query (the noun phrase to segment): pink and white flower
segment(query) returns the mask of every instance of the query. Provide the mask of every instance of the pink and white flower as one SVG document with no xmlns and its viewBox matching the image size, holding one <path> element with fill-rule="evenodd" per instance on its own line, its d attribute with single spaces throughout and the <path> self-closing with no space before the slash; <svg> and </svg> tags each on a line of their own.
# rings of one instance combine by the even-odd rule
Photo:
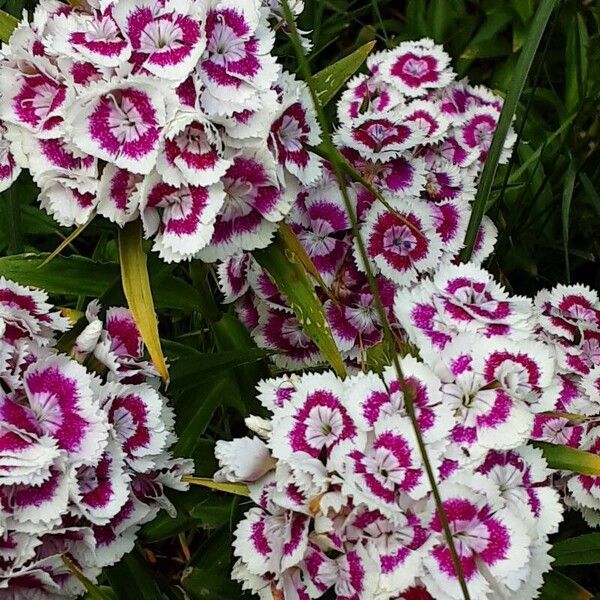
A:
<svg viewBox="0 0 600 600">
<path fill-rule="evenodd" d="M 156 168 L 165 183 L 178 187 L 187 184 L 197 186 L 207 186 L 218 182 L 226 174 L 231 162 L 222 157 L 222 143 L 217 132 L 211 124 L 194 112 L 184 113 L 173 121 L 166 130 L 157 159 Z"/>
<path fill-rule="evenodd" d="M 381 273 L 399 286 L 406 286 L 414 282 L 420 273 L 425 273 L 434 269 L 442 252 L 442 242 L 436 231 L 431 213 L 425 205 L 416 202 L 412 203 L 396 201 L 391 205 L 394 213 L 379 203 L 374 204 L 368 214 L 363 228 L 366 250 L 369 258 Z M 356 247 L 355 252 L 357 264 L 361 270 L 365 269 Z"/>
<path fill-rule="evenodd" d="M 263 476 L 275 466 L 275 462 L 264 442 L 258 438 L 245 437 L 236 439 L 230 442 L 226 442 L 222 440 L 217 441 L 215 448 L 215 456 L 219 462 L 220 470 L 214 474 L 215 481 L 245 482 L 255 481 Z"/>
<path fill-rule="evenodd" d="M 153 248 L 166 262 L 188 260 L 208 245 L 214 231 L 216 217 L 224 202 L 225 196 L 222 184 L 218 183 L 207 187 L 189 186 L 176 187 L 166 184 L 155 171 L 144 180 L 140 210 L 145 233 L 148 237 L 154 236 Z"/>
<path fill-rule="evenodd" d="M 324 450 L 329 451 L 337 444 L 346 439 L 353 439 L 360 435 L 354 422 L 344 405 L 344 389 L 341 382 L 330 374 L 319 375 L 314 374 L 305 376 L 300 380 L 289 401 L 278 411 L 269 444 L 276 458 L 287 458 L 293 453 L 302 452 L 316 458 Z"/>
<path fill-rule="evenodd" d="M 309 185 L 316 181 L 321 172 L 321 159 L 306 148 L 319 144 L 321 132 L 312 103 L 308 88 L 305 83 L 295 81 L 287 72 L 281 76 L 279 83 L 282 87 L 280 108 L 271 125 L 268 140 L 268 146 L 280 168 L 280 180 L 285 181 L 284 169 L 296 177 L 302 184 Z"/>
<path fill-rule="evenodd" d="M 128 81 L 119 85 L 101 87 L 90 91 L 88 96 L 82 96 L 68 115 L 74 143 L 84 152 L 134 173 L 148 174 L 156 163 L 160 142 L 167 119 L 167 89 L 141 79 Z"/>
<path fill-rule="evenodd" d="M 193 69 L 200 58 L 206 46 L 204 31 L 199 21 L 203 15 L 198 3 L 193 0 L 186 0 L 175 2 L 156 3 L 149 0 L 122 0 L 115 4 L 111 12 L 112 17 L 129 43 L 132 54 L 131 61 L 142 69 L 160 78 L 183 81 Z"/>
<path fill-rule="evenodd" d="M 98 202 L 96 208 L 98 213 L 121 226 L 139 217 L 139 208 L 141 196 L 141 184 L 143 176 L 119 168 L 111 164 L 107 164 L 104 168 L 98 185 L 97 198 Z"/>
<path fill-rule="evenodd" d="M 351 148 L 357 151 L 365 158 L 386 162 L 398 156 L 407 149 L 412 148 L 425 141 L 426 133 L 419 125 L 417 121 L 409 120 L 410 112 L 404 109 L 396 109 L 383 114 L 374 116 L 367 114 L 360 116 L 354 120 L 351 127 L 343 127 L 335 133 L 334 140 L 339 146 Z"/>
<path fill-rule="evenodd" d="M 248 251 L 268 246 L 277 229 L 277 223 L 282 220 L 289 210 L 295 196 L 295 190 L 292 181 L 288 187 L 280 185 L 277 178 L 275 165 L 269 152 L 258 149 L 239 153 L 232 159 L 230 167 L 221 179 L 225 196 L 223 205 L 216 219 L 213 235 L 209 245 L 199 254 L 206 262 L 225 258 L 238 251 Z"/>
<path fill-rule="evenodd" d="M 235 112 L 247 109 L 254 110 L 260 108 L 259 99 L 259 92 L 268 90 L 275 81 L 280 69 L 271 53 L 274 42 L 274 34 L 265 24 L 263 11 L 259 0 L 249 0 L 241 4 L 230 0 L 212 0 L 207 5 L 205 18 L 206 52 L 199 66 L 200 76 L 205 87 L 201 97 L 202 108 L 209 114 L 228 116 Z"/>
<path fill-rule="evenodd" d="M 526 566 L 531 556 L 531 539 L 524 524 L 518 517 L 505 507 L 497 487 L 480 475 L 472 475 L 462 479 L 442 481 L 439 487 L 443 505 L 468 589 L 474 598 L 483 599 L 499 595 L 508 596 L 517 591 L 523 582 L 520 570 Z M 436 598 L 461 598 L 461 592 L 449 549 L 442 530 L 441 521 L 432 507 L 432 516 L 427 524 L 431 531 L 435 542 L 430 552 L 424 559 L 425 573 L 421 580 L 429 592 Z"/>
<path fill-rule="evenodd" d="M 401 93 L 409 97 L 425 95 L 428 90 L 442 88 L 450 83 L 455 76 L 449 64 L 450 58 L 439 45 L 435 45 L 432 40 L 425 38 L 418 41 L 404 42 L 389 52 L 380 65 L 381 77 L 388 82 Z"/>
<path fill-rule="evenodd" d="M 0 192 L 4 191 L 10 187 L 18 177 L 22 169 L 17 164 L 14 156 L 11 150 L 9 142 L 5 137 L 6 128 L 0 121 Z"/>
<path fill-rule="evenodd" d="M 65 565 L 62 556 L 67 555 L 87 578 L 96 581 L 102 567 L 114 563 L 133 548 L 137 531 L 142 523 L 153 518 L 161 507 L 175 511 L 165 494 L 166 488 L 186 489 L 181 476 L 191 473 L 193 464 L 170 457 L 169 447 L 175 440 L 172 414 L 157 391 L 146 383 L 128 385 L 106 383 L 97 370 L 93 375 L 81 364 L 54 349 L 54 331 L 66 328 L 67 322 L 55 312 L 42 291 L 29 289 L 0 279 L 0 421 L 0 517 L 4 538 L 0 546 L 0 595 L 74 598 L 85 591 Z M 73 354 L 82 360 L 104 343 L 118 360 L 138 359 L 142 352 L 140 344 L 125 333 L 117 308 L 109 309 L 107 317 L 112 338 L 106 335 L 97 317 L 99 306 L 94 304 L 87 313 L 91 323 L 78 338 Z M 149 375 L 138 369 L 136 375 L 144 380 Z"/>
</svg>

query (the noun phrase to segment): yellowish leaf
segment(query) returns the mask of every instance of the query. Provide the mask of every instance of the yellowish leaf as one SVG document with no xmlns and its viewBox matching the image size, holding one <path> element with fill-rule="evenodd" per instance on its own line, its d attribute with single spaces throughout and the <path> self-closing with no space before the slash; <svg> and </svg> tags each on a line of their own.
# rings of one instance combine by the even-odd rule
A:
<svg viewBox="0 0 600 600">
<path fill-rule="evenodd" d="M 129 307 L 155 367 L 164 381 L 168 383 L 169 377 L 168 370 L 161 346 L 158 329 L 158 324 L 154 306 L 147 267 L 147 258 L 142 245 L 142 227 L 140 221 L 137 220 L 126 225 L 119 233 L 119 251 L 122 285 Z"/>
<path fill-rule="evenodd" d="M 249 492 L 248 487 L 244 484 L 221 482 L 216 482 L 209 478 L 204 478 L 189 476 L 184 476 L 181 480 L 192 485 L 196 485 L 236 495 L 245 496 L 249 496 Z"/>
</svg>

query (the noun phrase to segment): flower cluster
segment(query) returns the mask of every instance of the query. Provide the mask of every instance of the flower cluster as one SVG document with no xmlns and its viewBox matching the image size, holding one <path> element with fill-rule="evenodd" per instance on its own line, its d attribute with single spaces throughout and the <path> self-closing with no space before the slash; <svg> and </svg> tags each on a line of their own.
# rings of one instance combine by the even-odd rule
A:
<svg viewBox="0 0 600 600">
<path fill-rule="evenodd" d="M 158 392 L 152 367 L 142 359 L 142 340 L 129 312 L 121 308 L 108 309 L 105 324 L 98 317 L 99 305 L 92 305 L 87 314 L 91 321 L 77 339 L 71 358 L 54 349 L 55 334 L 69 329 L 69 322 L 52 308 L 44 291 L 30 289 L 0 278 L 0 528 L 2 532 L 2 559 L 0 563 L 0 596 L 48 598 L 75 597 L 85 590 L 63 563 L 66 555 L 83 574 L 94 581 L 103 566 L 113 564 L 132 548 L 140 525 L 152 519 L 162 507 L 174 513 L 164 488 L 185 489 L 180 477 L 193 469 L 192 461 L 173 459 L 168 449 L 174 441 L 173 416 L 164 397 Z"/>
<path fill-rule="evenodd" d="M 461 250 L 480 171 L 497 124 L 503 101 L 488 90 L 455 79 L 447 53 L 428 39 L 400 44 L 397 48 L 373 54 L 367 61 L 369 71 L 350 80 L 337 105 L 339 124 L 333 140 L 352 168 L 370 185 L 348 180 L 347 188 L 366 248 L 371 268 L 377 276 L 383 303 L 393 321 L 392 304 L 395 291 L 409 288 L 442 264 L 451 264 Z M 358 364 L 365 350 L 381 341 L 382 330 L 344 201 L 327 163 L 320 178 L 311 185 L 302 185 L 287 221 L 317 268 L 322 280 L 316 290 L 326 306 L 327 317 L 338 346 L 350 364 Z M 316 347 L 302 334 L 300 325 L 266 275 L 248 254 L 231 255 L 219 265 L 219 279 L 227 302 L 235 301 L 239 314 L 261 346 L 277 351 L 276 364 L 289 368 L 313 366 L 323 361 Z M 486 216 L 482 224 L 471 263 L 480 264 L 492 250 L 496 235 L 495 227 Z M 512 131 L 508 137 L 502 159 L 507 159 L 515 137 Z"/>
<path fill-rule="evenodd" d="M 437 599 L 459 599 L 462 595 L 411 420 L 408 416 L 406 394 L 410 396 L 427 455 L 434 470 L 443 505 L 471 597 L 477 600 L 506 597 L 528 600 L 534 597 L 550 564 L 548 535 L 557 529 L 562 513 L 558 492 L 551 487 L 550 472 L 540 451 L 526 445 L 534 420 L 523 397 L 527 383 L 520 388 L 514 385 L 522 355 L 535 362 L 537 357 L 514 346 L 474 345 L 470 334 L 458 334 L 453 349 L 434 360 L 419 361 L 409 355 L 399 360 L 405 383 L 401 384 L 393 367 L 380 374 L 362 373 L 342 381 L 330 373 L 285 376 L 259 384 L 259 400 L 273 415 L 270 421 L 251 416 L 246 423 L 258 436 L 217 442 L 215 454 L 222 468 L 214 475 L 217 480 L 247 483 L 255 506 L 248 511 L 235 533 L 233 577 L 262 598 L 319 598 L 332 588 L 336 597 L 346 600 L 395 599 L 417 588 Z M 546 379 L 528 387 L 542 397 L 550 384 Z"/>
<path fill-rule="evenodd" d="M 576 448 L 600 455 L 600 428 L 598 424 L 600 417 L 600 302 L 597 293 L 581 285 L 558 285 L 554 289 L 541 291 L 534 300 L 538 313 L 535 330 L 536 336 L 550 347 L 558 365 L 558 385 L 561 393 L 552 407 L 550 414 L 536 416 L 534 437 L 540 440 Z M 564 472 L 557 485 L 565 495 L 565 503 L 579 510 L 590 525 L 596 527 L 600 525 L 600 478 Z"/>
<path fill-rule="evenodd" d="M 320 161 L 305 146 L 318 144 L 320 133 L 308 101 L 307 87 L 282 70 L 272 53 L 276 35 L 270 21 L 280 22 L 277 2 L 213 0 L 91 0 L 69 4 L 51 0 L 42 0 L 35 10 L 31 22 L 22 22 L 12 35 L 0 64 L 0 189 L 8 187 L 22 168 L 27 168 L 40 188 L 39 203 L 62 225 L 84 224 L 96 212 L 121 225 L 141 217 L 146 237 L 154 240 L 153 247 L 165 261 L 180 261 L 196 256 L 210 261 L 268 245 L 279 221 L 289 212 L 298 182 L 310 185 L 320 174 Z M 294 3 L 296 14 L 302 9 L 302 3 Z"/>
<path fill-rule="evenodd" d="M 431 279 L 427 279 L 396 297 L 395 310 L 398 320 L 421 355 L 431 360 L 442 354 L 445 361 L 453 361 L 459 339 L 469 334 L 478 359 L 492 352 L 498 352 L 493 368 L 521 399 L 520 408 L 523 417 L 534 418 L 531 438 L 600 454 L 600 429 L 597 424 L 600 413 L 600 302 L 596 293 L 581 285 L 559 285 L 554 289 L 540 291 L 534 300 L 508 294 L 485 270 L 470 264 L 445 266 Z M 564 496 L 567 505 L 579 509 L 591 525 L 600 526 L 600 478 L 566 472 L 554 482 Z M 516 432 L 516 421 L 509 425 L 510 431 L 501 431 L 515 415 L 505 404 L 503 418 L 494 417 L 494 427 L 501 436 L 497 439 L 487 430 L 485 437 L 495 447 Z M 475 383 L 469 379 L 464 381 L 456 400 L 467 393 Z M 469 444 L 456 437 L 455 444 L 464 450 Z"/>
</svg>

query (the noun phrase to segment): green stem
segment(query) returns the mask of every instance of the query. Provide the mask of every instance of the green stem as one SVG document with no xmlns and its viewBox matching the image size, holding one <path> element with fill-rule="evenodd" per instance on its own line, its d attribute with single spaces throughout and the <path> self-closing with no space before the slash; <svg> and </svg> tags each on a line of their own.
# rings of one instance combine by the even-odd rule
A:
<svg viewBox="0 0 600 600">
<path fill-rule="evenodd" d="M 322 147 L 329 158 L 352 225 L 352 229 L 358 245 L 360 255 L 367 272 L 368 283 L 373 294 L 376 307 L 386 341 L 392 349 L 395 346 L 393 333 L 380 297 L 374 274 L 371 268 L 365 246 L 360 232 L 358 220 L 347 191 L 343 168 L 339 153 L 333 143 L 328 122 L 312 82 L 312 76 L 309 65 L 304 54 L 289 5 L 287 0 L 281 2 L 288 25 L 291 39 L 295 49 L 301 72 L 309 88 L 314 106 L 322 131 Z M 434 471 L 428 455 L 416 416 L 412 392 L 409 388 L 403 375 L 397 353 L 393 352 L 393 362 L 402 391 L 407 413 L 412 424 L 436 506 L 437 511 L 451 555 L 454 568 L 465 600 L 470 600 L 469 594 L 461 564 L 454 543 L 452 534 L 437 485 Z"/>
</svg>

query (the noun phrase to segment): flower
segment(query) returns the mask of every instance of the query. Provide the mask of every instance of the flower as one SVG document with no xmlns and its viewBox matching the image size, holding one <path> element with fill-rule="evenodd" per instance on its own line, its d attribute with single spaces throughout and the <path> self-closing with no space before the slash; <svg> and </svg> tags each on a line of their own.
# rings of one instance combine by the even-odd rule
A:
<svg viewBox="0 0 600 600">
<path fill-rule="evenodd" d="M 275 466 L 275 462 L 272 458 L 268 449 L 264 442 L 258 438 L 245 437 L 236 439 L 231 442 L 226 442 L 222 440 L 217 441 L 215 448 L 215 454 L 221 468 L 214 476 L 216 481 L 239 481 L 250 482 L 255 481 L 264 475 Z"/>
<path fill-rule="evenodd" d="M 0 571 L 0 588 L 18 596 L 35 594 L 41 598 L 76 597 L 86 591 L 80 582 L 63 564 L 63 555 L 68 556 L 85 576 L 95 582 L 102 567 L 115 563 L 134 546 L 137 531 L 141 524 L 154 518 L 160 509 L 175 510 L 165 495 L 165 488 L 186 489 L 180 478 L 194 469 L 191 461 L 172 458 L 169 449 L 175 440 L 173 416 L 164 397 L 148 383 L 155 379 L 155 370 L 142 360 L 143 343 L 129 311 L 116 307 L 108 308 L 104 324 L 99 318 L 100 304 L 94 303 L 87 309 L 89 324 L 78 337 L 70 357 L 55 350 L 54 332 L 67 330 L 69 323 L 50 306 L 46 293 L 0 279 L 0 380 L 4 383 L 0 396 L 0 497 L 3 508 L 0 521 L 6 547 Z M 93 373 L 83 365 L 94 366 Z"/>
</svg>

